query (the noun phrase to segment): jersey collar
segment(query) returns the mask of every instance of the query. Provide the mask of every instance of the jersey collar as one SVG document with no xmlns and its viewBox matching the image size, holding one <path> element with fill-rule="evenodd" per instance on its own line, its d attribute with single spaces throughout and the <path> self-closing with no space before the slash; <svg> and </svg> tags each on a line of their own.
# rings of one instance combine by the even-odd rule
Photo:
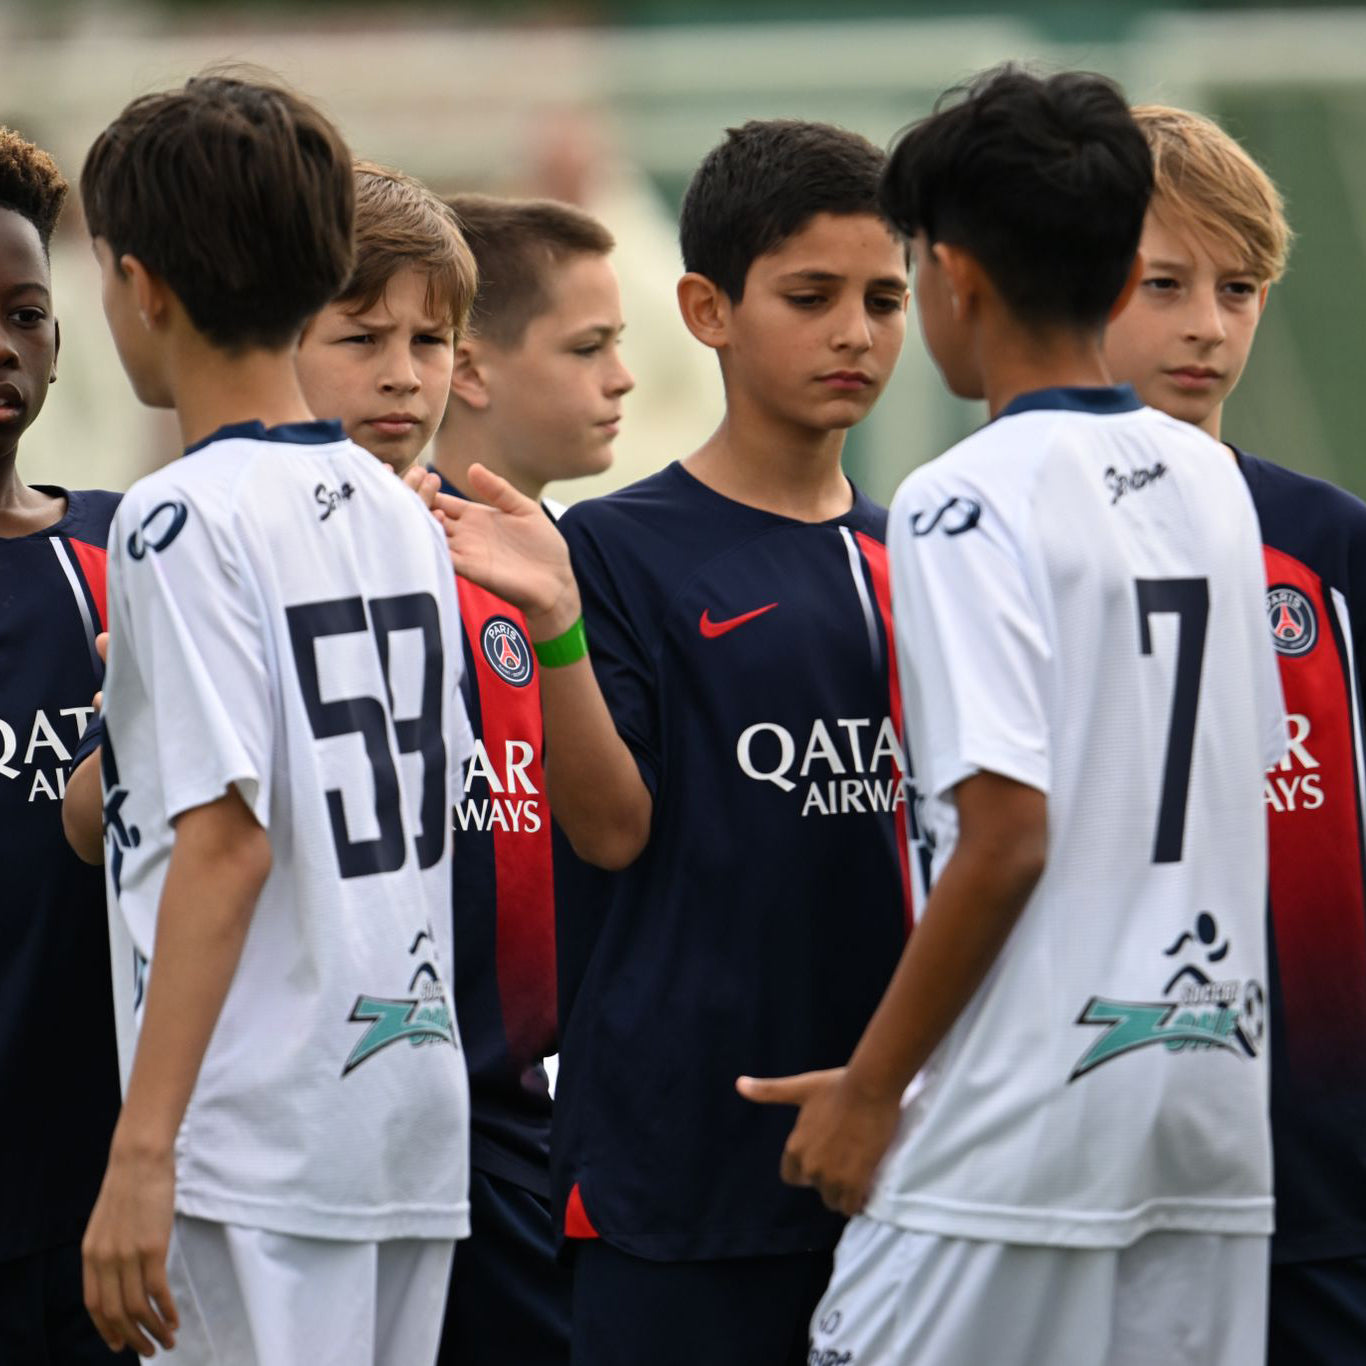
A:
<svg viewBox="0 0 1366 1366">
<path fill-rule="evenodd" d="M 297 445 L 315 445 L 333 444 L 345 440 L 345 433 L 339 420 L 318 420 L 279 424 L 270 428 L 258 419 L 224 425 L 206 437 L 186 448 L 183 454 L 190 455 L 218 441 L 233 439 L 245 439 Z"/>
<path fill-rule="evenodd" d="M 1110 415 L 1138 411 L 1144 406 L 1131 384 L 1113 386 L 1069 386 L 1040 389 L 1019 395 L 1002 409 L 997 418 L 1038 410 L 1060 410 L 1088 413 L 1094 415 Z"/>
</svg>

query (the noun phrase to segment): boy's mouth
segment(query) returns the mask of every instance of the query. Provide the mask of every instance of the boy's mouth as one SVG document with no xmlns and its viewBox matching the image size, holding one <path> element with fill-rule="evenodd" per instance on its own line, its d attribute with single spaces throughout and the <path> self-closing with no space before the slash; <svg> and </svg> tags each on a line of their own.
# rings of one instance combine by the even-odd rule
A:
<svg viewBox="0 0 1366 1366">
<path fill-rule="evenodd" d="M 865 372 L 857 370 L 839 370 L 818 376 L 817 380 L 828 387 L 840 391 L 857 391 L 873 385 L 873 378 Z"/>
<path fill-rule="evenodd" d="M 419 426 L 419 419 L 409 413 L 391 413 L 366 420 L 367 424 L 383 435 L 398 436 L 406 435 Z"/>
<path fill-rule="evenodd" d="M 1222 378 L 1222 372 L 1209 367 L 1195 366 L 1186 366 L 1166 370 L 1167 374 L 1179 387 L 1193 391 L 1205 391 L 1215 386 Z"/>
<path fill-rule="evenodd" d="M 0 422 L 10 421 L 22 415 L 25 407 L 24 397 L 18 388 L 12 382 L 2 382 L 0 386 Z"/>
</svg>

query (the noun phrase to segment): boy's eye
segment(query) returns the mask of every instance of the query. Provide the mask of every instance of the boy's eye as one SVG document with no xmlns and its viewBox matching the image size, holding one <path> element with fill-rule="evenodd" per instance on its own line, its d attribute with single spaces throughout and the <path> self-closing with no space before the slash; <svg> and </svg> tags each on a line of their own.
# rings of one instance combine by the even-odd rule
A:
<svg viewBox="0 0 1366 1366">
<path fill-rule="evenodd" d="M 420 343 L 424 345 L 445 345 L 450 343 L 450 338 L 444 336 L 440 336 L 429 334 L 421 334 L 415 339 Z"/>
<path fill-rule="evenodd" d="M 574 354 L 585 357 L 591 357 L 600 353 L 603 348 L 601 342 L 593 342 L 574 347 L 573 350 Z"/>
<path fill-rule="evenodd" d="M 352 334 L 341 337 L 340 341 L 345 344 L 370 344 L 374 339 L 372 334 Z"/>
<path fill-rule="evenodd" d="M 900 311 L 902 302 L 900 295 L 880 294 L 871 296 L 868 300 L 868 306 L 872 311 L 883 314 L 891 314 Z"/>
<path fill-rule="evenodd" d="M 786 296 L 789 302 L 799 308 L 814 308 L 824 302 L 824 296 L 817 293 L 799 293 Z"/>
<path fill-rule="evenodd" d="M 1229 281 L 1225 283 L 1224 288 L 1239 298 L 1246 298 L 1256 293 L 1256 285 L 1249 281 L 1241 280 L 1239 281 Z"/>
<path fill-rule="evenodd" d="M 1159 293 L 1175 293 L 1179 287 L 1179 282 L 1171 277 L 1150 277 L 1143 280 L 1143 287 L 1150 292 Z"/>
<path fill-rule="evenodd" d="M 15 310 L 11 316 L 20 324 L 30 326 L 38 324 L 45 320 L 47 315 L 44 310 L 36 307 L 26 307 Z"/>
</svg>

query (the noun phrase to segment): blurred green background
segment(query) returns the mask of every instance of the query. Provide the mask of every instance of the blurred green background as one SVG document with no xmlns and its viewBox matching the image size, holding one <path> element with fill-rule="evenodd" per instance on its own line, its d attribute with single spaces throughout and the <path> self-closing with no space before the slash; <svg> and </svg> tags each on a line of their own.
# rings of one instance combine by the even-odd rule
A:
<svg viewBox="0 0 1366 1366">
<path fill-rule="evenodd" d="M 1366 452 L 1358 432 L 1366 293 L 1366 10 L 1361 5 L 1256 7 L 1241 4 L 1041 3 L 1011 7 L 851 0 L 834 9 L 806 0 L 599 0 L 595 3 L 487 0 L 477 6 L 180 0 L 141 5 L 45 0 L 1 5 L 8 39 L 0 53 L 0 118 L 51 149 L 73 182 L 91 137 L 131 97 L 218 62 L 257 62 L 313 95 L 340 121 L 355 151 L 420 174 L 436 187 L 561 194 L 581 201 L 616 231 L 628 325 L 627 358 L 641 383 L 627 402 L 616 480 L 637 477 L 696 446 L 720 414 L 714 364 L 685 334 L 673 311 L 673 212 L 691 169 L 728 125 L 751 117 L 796 116 L 840 122 L 884 145 L 946 87 L 999 60 L 1100 70 L 1118 79 L 1133 100 L 1181 104 L 1216 116 L 1262 161 L 1284 192 L 1297 239 L 1286 281 L 1274 289 L 1252 361 L 1225 419 L 1225 435 L 1248 448 L 1366 495 Z M 20 459 L 28 478 L 119 487 L 173 453 L 176 439 L 164 420 L 135 408 L 103 332 L 94 275 L 74 208 L 54 262 L 64 341 L 60 380 Z M 912 325 L 899 373 L 872 418 L 849 437 L 848 468 L 873 493 L 886 498 L 908 469 L 936 454 L 983 419 L 980 410 L 944 395 Z M 603 486 L 596 481 L 558 490 L 570 498 Z"/>
</svg>

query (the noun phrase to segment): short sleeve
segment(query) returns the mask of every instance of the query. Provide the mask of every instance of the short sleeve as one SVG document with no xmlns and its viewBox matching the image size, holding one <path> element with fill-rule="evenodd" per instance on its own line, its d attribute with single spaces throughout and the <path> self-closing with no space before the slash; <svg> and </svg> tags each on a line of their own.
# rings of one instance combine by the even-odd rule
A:
<svg viewBox="0 0 1366 1366">
<path fill-rule="evenodd" d="M 912 475 L 894 501 L 888 526 L 896 640 L 907 709 L 916 748 L 916 770 L 923 792 L 940 798 L 975 772 L 994 772 L 1047 793 L 1051 782 L 1047 691 L 1051 654 L 1046 632 L 1013 535 L 995 508 L 977 490 Z"/>
<path fill-rule="evenodd" d="M 656 670 L 638 622 L 621 577 L 627 571 L 624 563 L 610 564 L 596 539 L 571 512 L 558 524 L 569 545 L 575 577 L 578 582 L 592 666 L 617 731 L 632 752 L 652 800 L 657 794 L 661 764 Z"/>
<path fill-rule="evenodd" d="M 102 715 L 97 713 L 91 718 L 81 736 L 71 762 L 71 769 L 73 773 L 84 761 L 98 750 L 104 741 L 104 723 Z"/>
<path fill-rule="evenodd" d="M 1288 739 L 1283 692 L 1276 653 L 1268 631 L 1259 628 L 1256 637 L 1261 643 L 1262 658 L 1258 682 L 1258 714 L 1263 742 L 1263 771 L 1278 764 L 1286 754 Z M 1257 626 L 1262 627 L 1261 614 Z"/>
<path fill-rule="evenodd" d="M 195 807 L 215 801 L 234 785 L 261 825 L 268 826 L 271 761 L 275 725 L 265 629 L 258 594 L 238 556 L 225 507 L 196 502 L 181 491 L 169 497 L 154 489 L 135 489 L 122 504 L 111 535 L 110 581 L 116 601 L 112 615 L 108 685 L 109 726 L 116 731 L 119 677 L 128 666 L 136 669 L 147 697 L 167 822 Z"/>
</svg>

